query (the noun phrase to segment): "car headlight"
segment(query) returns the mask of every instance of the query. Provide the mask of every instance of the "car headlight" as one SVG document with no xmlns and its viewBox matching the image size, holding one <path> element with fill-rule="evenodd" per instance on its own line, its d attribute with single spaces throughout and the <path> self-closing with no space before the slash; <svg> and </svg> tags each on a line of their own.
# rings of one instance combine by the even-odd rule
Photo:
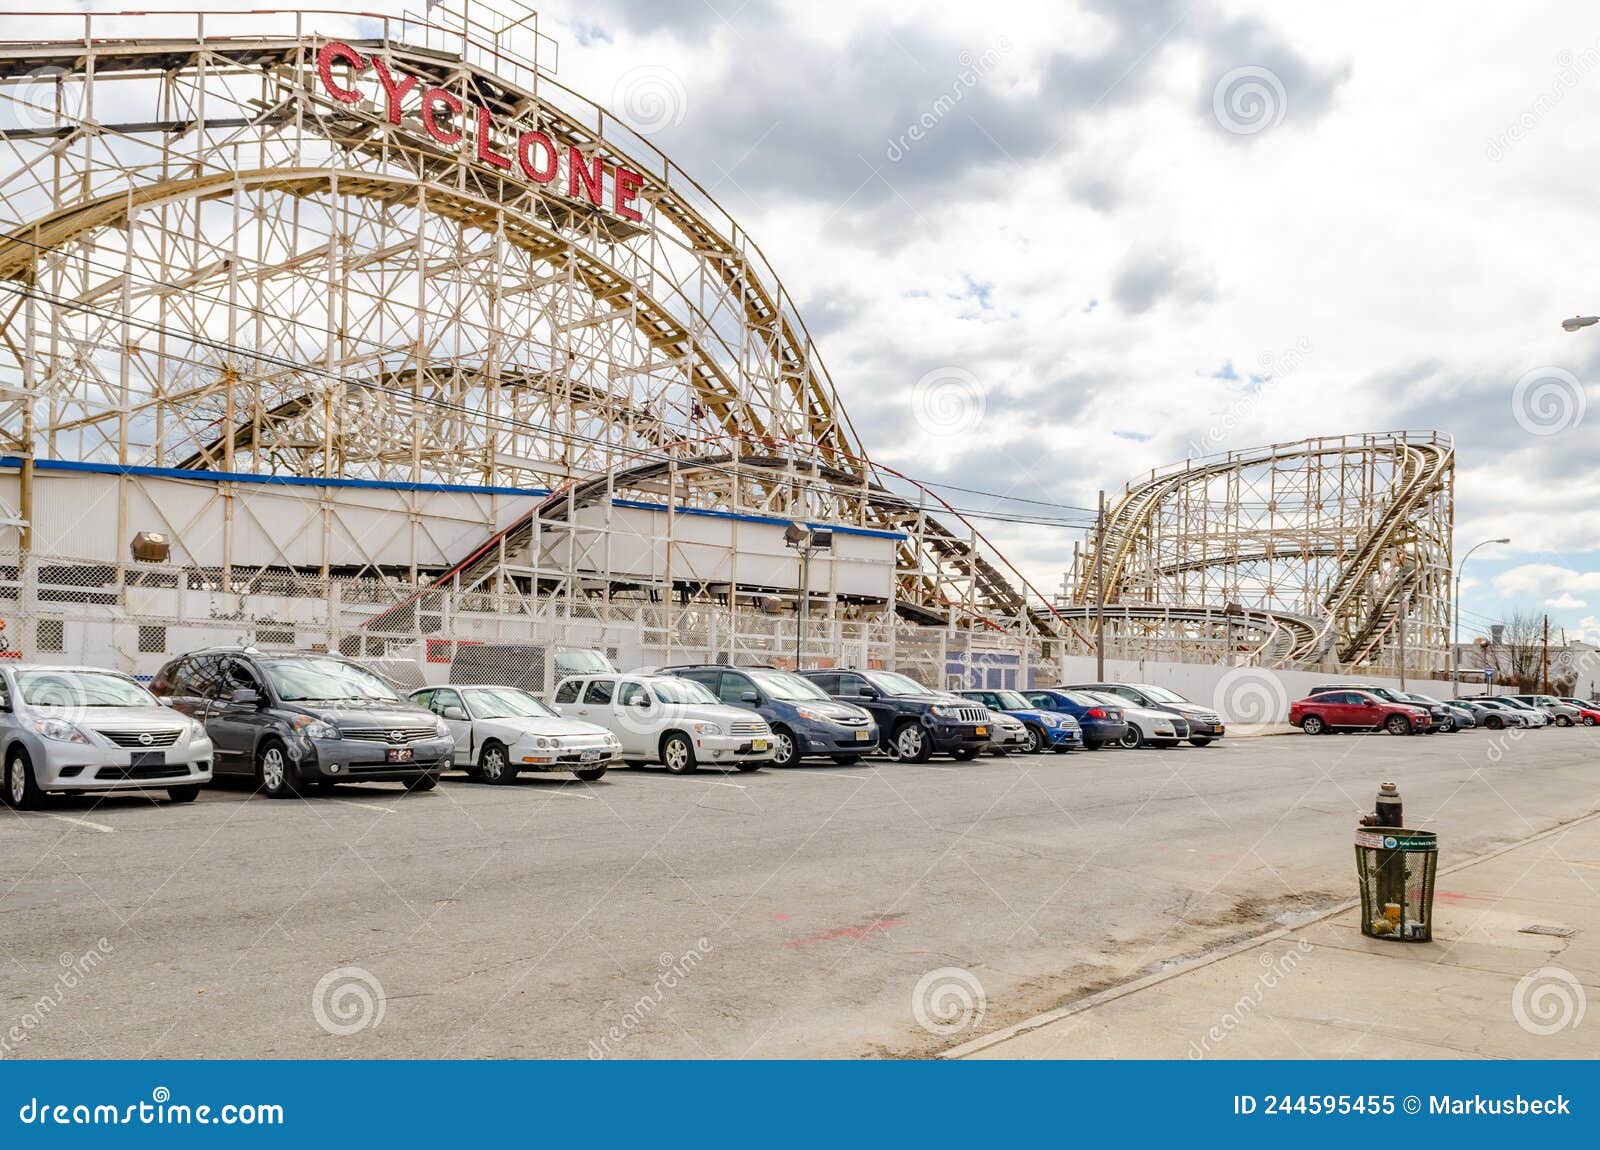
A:
<svg viewBox="0 0 1600 1150">
<path fill-rule="evenodd" d="M 550 749 L 556 745 L 555 740 L 548 737 L 538 736 L 531 739 L 531 743 L 535 748 L 544 749 Z"/>
<path fill-rule="evenodd" d="M 724 734 L 723 728 L 718 724 L 714 722 L 698 722 L 691 725 L 700 735 L 717 736 Z"/>
<path fill-rule="evenodd" d="M 89 741 L 84 733 L 74 723 L 58 718 L 47 718 L 34 721 L 33 726 L 37 733 L 48 740 L 85 744 Z"/>
<path fill-rule="evenodd" d="M 207 737 L 206 727 L 199 721 L 190 717 L 189 722 L 190 726 L 189 737 L 191 740 L 203 738 Z"/>
<path fill-rule="evenodd" d="M 1060 727 L 1065 725 L 1059 716 L 1047 714 L 1040 717 L 1041 721 L 1044 726 L 1055 728 Z"/>
<path fill-rule="evenodd" d="M 335 740 L 343 737 L 338 727 L 323 720 L 303 716 L 291 719 L 291 726 L 302 735 L 313 740 Z"/>
<path fill-rule="evenodd" d="M 958 714 L 960 709 L 956 706 L 940 704 L 936 704 L 929 707 L 929 713 L 938 717 L 950 717 Z"/>
<path fill-rule="evenodd" d="M 435 731 L 438 736 L 442 737 L 449 736 L 451 732 L 450 728 L 442 718 L 435 718 Z"/>
<path fill-rule="evenodd" d="M 836 717 L 807 707 L 797 706 L 795 710 L 796 715 L 802 719 L 814 722 L 837 722 Z"/>
</svg>

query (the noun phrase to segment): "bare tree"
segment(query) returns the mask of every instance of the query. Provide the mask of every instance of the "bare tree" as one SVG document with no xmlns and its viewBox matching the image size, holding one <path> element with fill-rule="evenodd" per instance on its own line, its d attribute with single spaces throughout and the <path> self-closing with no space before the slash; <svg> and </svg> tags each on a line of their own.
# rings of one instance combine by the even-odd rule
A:
<svg viewBox="0 0 1600 1150">
<path fill-rule="evenodd" d="M 1483 647 L 1484 664 L 1493 669 L 1496 684 L 1515 688 L 1516 693 L 1533 693 L 1542 690 L 1542 659 L 1543 623 L 1541 615 L 1518 610 L 1513 612 L 1505 623 L 1491 630 L 1491 636 Z M 1496 629 L 1500 635 L 1494 637 Z"/>
</svg>

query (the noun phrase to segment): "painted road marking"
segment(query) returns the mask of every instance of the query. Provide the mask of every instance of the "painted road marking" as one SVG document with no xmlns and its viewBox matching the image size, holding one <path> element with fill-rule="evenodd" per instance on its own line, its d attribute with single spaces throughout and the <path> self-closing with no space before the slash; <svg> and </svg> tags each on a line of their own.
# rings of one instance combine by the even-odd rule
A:
<svg viewBox="0 0 1600 1150">
<path fill-rule="evenodd" d="M 56 820 L 87 828 L 104 833 L 113 833 L 115 828 L 88 820 L 57 814 L 48 814 L 47 817 Z"/>
</svg>

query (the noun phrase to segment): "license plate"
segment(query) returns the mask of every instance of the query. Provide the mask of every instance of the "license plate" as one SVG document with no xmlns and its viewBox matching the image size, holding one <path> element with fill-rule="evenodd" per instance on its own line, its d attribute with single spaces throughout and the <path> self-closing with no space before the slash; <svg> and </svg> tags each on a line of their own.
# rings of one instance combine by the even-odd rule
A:
<svg viewBox="0 0 1600 1150">
<path fill-rule="evenodd" d="M 985 726 L 979 726 L 975 728 L 975 734 L 981 736 L 986 736 L 988 733 L 988 728 Z"/>
<path fill-rule="evenodd" d="M 1224 730 L 1223 726 L 1219 724 L 1212 727 L 1213 733 L 1221 734 Z"/>
<path fill-rule="evenodd" d="M 389 748 L 386 757 L 388 762 L 402 762 L 411 761 L 414 756 L 414 750 L 411 748 Z"/>
<path fill-rule="evenodd" d="M 764 751 L 768 749 L 768 741 L 765 739 L 753 739 L 751 743 L 751 747 L 753 751 Z"/>
<path fill-rule="evenodd" d="M 860 742 L 868 741 L 869 735 L 868 731 L 864 729 L 855 731 L 855 741 Z"/>
<path fill-rule="evenodd" d="M 598 761 L 601 756 L 599 751 L 583 751 L 580 757 L 580 761 L 587 762 L 591 762 Z"/>
<path fill-rule="evenodd" d="M 166 765 L 165 751 L 143 751 L 130 754 L 130 768 L 136 768 Z"/>
</svg>

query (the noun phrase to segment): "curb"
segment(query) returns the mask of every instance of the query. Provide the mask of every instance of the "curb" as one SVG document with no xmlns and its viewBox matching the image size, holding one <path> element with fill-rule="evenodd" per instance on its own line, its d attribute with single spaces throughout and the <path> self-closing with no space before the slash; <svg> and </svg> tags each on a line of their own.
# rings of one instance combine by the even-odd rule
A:
<svg viewBox="0 0 1600 1150">
<path fill-rule="evenodd" d="M 938 1053 L 939 1059 L 960 1059 L 1054 1023 L 1265 945 L 1358 907 L 1360 898 L 1345 901 L 1299 924 L 1279 928 L 1226 946 L 1165 970 L 1085 997 Z M 1600 807 L 1589 812 L 1488 852 L 1439 869 L 1438 875 L 1452 874 L 1489 861 L 1600 817 Z"/>
</svg>

